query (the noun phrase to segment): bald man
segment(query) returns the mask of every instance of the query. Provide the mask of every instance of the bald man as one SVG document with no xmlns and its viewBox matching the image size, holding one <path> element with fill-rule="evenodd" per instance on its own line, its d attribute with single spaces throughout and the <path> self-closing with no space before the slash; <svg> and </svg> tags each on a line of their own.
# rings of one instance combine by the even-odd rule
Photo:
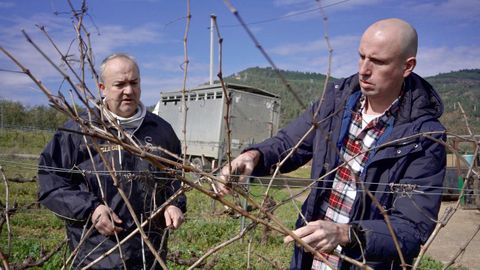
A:
<svg viewBox="0 0 480 270">
<path fill-rule="evenodd" d="M 363 33 L 359 47 L 358 74 L 328 85 L 323 101 L 318 101 L 298 118 L 288 125 L 272 138 L 246 149 L 244 153 L 232 161 L 232 171 L 245 175 L 263 176 L 271 173 L 313 124 L 316 128 L 300 145 L 281 167 L 283 173 L 297 169 L 311 160 L 312 164 L 311 177 L 315 182 L 302 208 L 294 233 L 322 254 L 328 263 L 296 246 L 291 263 L 291 269 L 330 269 L 329 265 L 339 269 L 356 269 L 354 265 L 339 258 L 339 253 L 360 261 L 365 258 L 366 264 L 375 269 L 401 269 L 401 255 L 406 264 L 410 264 L 433 230 L 439 209 L 446 161 L 445 148 L 439 141 L 444 140 L 444 128 L 438 120 L 443 112 L 442 101 L 430 84 L 414 73 L 418 43 L 417 33 L 411 25 L 400 19 L 392 18 L 375 22 Z M 386 209 L 393 229 L 402 251 L 398 251 L 382 213 Z M 366 193 L 367 188 L 384 209 L 379 209 Z M 230 174 L 227 166 L 220 172 L 223 178 L 228 181 Z M 221 192 L 226 195 L 230 191 L 226 186 L 220 186 Z M 284 240 L 287 244 L 294 239 L 285 236 Z"/>
<path fill-rule="evenodd" d="M 172 177 L 171 171 L 160 170 L 145 160 L 131 154 L 120 146 L 98 138 L 94 141 L 91 137 L 81 135 L 83 131 L 75 121 L 69 120 L 63 130 L 58 131 L 41 154 L 39 162 L 39 202 L 66 221 L 66 228 L 70 250 L 77 252 L 73 264 L 75 269 L 88 266 L 88 269 L 162 269 L 160 263 L 157 262 L 139 233 L 129 236 L 137 227 L 132 210 L 138 220 L 144 221 L 180 188 L 180 182 Z M 99 85 L 103 95 L 103 107 L 101 112 L 96 111 L 90 116 L 84 112 L 80 117 L 101 128 L 105 116 L 120 125 L 123 131 L 140 145 L 147 147 L 155 146 L 180 156 L 181 150 L 180 143 L 171 126 L 164 120 L 148 111 L 141 102 L 140 71 L 137 63 L 134 58 L 126 54 L 119 53 L 108 56 L 101 64 L 101 81 Z M 186 198 L 183 194 L 164 207 L 163 214 L 150 220 L 147 226 L 143 227 L 144 232 L 164 261 L 166 257 L 168 232 L 166 228 L 176 229 L 183 223 L 186 206 Z M 120 195 L 118 189 L 122 189 L 129 201 L 129 207 Z M 114 126 L 108 130 L 116 136 L 119 131 Z M 115 184 L 109 171 L 115 175 L 117 180 Z M 121 248 L 113 248 L 124 239 Z M 162 155 L 165 153 L 154 150 L 153 154 Z M 112 253 L 104 257 L 105 253 L 112 249 Z"/>
</svg>

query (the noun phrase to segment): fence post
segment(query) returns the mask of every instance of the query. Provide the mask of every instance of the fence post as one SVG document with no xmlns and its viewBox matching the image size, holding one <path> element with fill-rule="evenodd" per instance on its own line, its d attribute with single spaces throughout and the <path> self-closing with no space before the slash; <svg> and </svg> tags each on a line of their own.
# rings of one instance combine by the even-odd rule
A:
<svg viewBox="0 0 480 270">
<path fill-rule="evenodd" d="M 245 220 L 246 222 L 245 216 L 242 215 L 241 218 L 241 224 L 240 231 L 244 231 L 242 230 L 246 227 Z M 248 205 L 247 200 L 248 199 L 244 198 L 242 200 L 242 206 L 245 211 L 248 211 Z M 247 177 L 246 182 L 246 191 L 247 195 L 249 193 L 249 189 L 251 180 L 251 177 Z"/>
</svg>

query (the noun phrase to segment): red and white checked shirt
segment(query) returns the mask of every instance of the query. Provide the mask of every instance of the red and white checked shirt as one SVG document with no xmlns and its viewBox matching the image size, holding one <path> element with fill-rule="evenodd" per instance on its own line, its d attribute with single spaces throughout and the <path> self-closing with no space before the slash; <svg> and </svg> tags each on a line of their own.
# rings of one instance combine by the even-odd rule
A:
<svg viewBox="0 0 480 270">
<path fill-rule="evenodd" d="M 383 114 L 375 118 L 362 129 L 362 123 L 363 119 L 362 114 L 366 104 L 366 98 L 362 95 L 353 113 L 349 128 L 349 132 L 343 142 L 343 146 L 340 151 L 341 157 L 340 164 L 345 164 L 336 171 L 330 195 L 327 200 L 323 201 L 321 207 L 321 218 L 323 215 L 323 220 L 339 223 L 349 223 L 352 208 L 357 192 L 357 184 L 354 179 L 359 177 L 365 166 L 369 157 L 370 149 L 384 132 L 388 121 L 398 110 L 399 97 L 397 98 Z M 312 270 L 327 270 L 332 269 L 315 257 L 312 266 Z M 336 269 L 338 267 L 339 257 L 332 254 L 321 253 Z M 335 250 L 341 253 L 341 247 L 339 244 Z"/>
</svg>

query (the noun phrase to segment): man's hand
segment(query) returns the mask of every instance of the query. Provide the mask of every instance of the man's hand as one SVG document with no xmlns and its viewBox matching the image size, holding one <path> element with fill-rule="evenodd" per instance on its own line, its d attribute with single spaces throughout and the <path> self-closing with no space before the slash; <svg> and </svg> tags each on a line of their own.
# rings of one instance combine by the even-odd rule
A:
<svg viewBox="0 0 480 270">
<path fill-rule="evenodd" d="M 219 178 L 226 182 L 231 182 L 230 177 L 233 177 L 237 175 L 241 175 L 238 182 L 245 182 L 245 177 L 250 176 L 253 170 L 259 161 L 261 155 L 259 151 L 255 150 L 252 150 L 245 152 L 240 155 L 231 162 L 231 170 L 230 172 L 228 164 L 222 168 Z M 231 193 L 228 187 L 219 182 L 217 186 L 221 195 L 225 195 Z"/>
<path fill-rule="evenodd" d="M 293 232 L 305 242 L 319 251 L 328 253 L 334 250 L 339 244 L 343 246 L 349 243 L 349 224 L 341 224 L 328 221 L 318 220 L 316 221 L 310 222 L 305 226 L 298 229 Z M 288 243 L 294 240 L 291 236 L 284 237 L 284 243 Z"/>
<path fill-rule="evenodd" d="M 105 236 L 109 236 L 114 234 L 115 232 L 119 232 L 123 230 L 121 227 L 115 226 L 115 223 L 120 224 L 122 223 L 122 220 L 108 207 L 104 205 L 99 205 L 94 211 L 91 218 L 92 222 L 99 233 Z"/>
<path fill-rule="evenodd" d="M 165 210 L 164 212 L 165 222 L 166 227 L 176 229 L 180 227 L 184 220 L 184 216 L 182 211 L 177 207 L 173 205 L 168 205 Z"/>
</svg>

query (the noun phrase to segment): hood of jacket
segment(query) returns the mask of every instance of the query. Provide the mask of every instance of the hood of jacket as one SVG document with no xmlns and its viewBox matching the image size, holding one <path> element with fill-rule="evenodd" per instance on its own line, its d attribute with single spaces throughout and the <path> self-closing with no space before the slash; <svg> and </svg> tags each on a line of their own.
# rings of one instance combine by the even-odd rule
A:
<svg viewBox="0 0 480 270">
<path fill-rule="evenodd" d="M 418 75 L 412 72 L 410 75 L 405 78 L 403 88 L 404 92 L 400 102 L 400 109 L 396 118 L 395 125 L 409 123 L 424 117 L 436 119 L 440 118 L 444 111 L 443 103 L 439 95 L 429 83 Z M 343 91 L 342 96 L 345 95 L 349 96 L 354 93 L 360 91 L 359 78 L 358 73 L 346 79 L 345 82 L 348 86 L 347 88 L 351 90 L 351 92 L 347 91 Z"/>
<path fill-rule="evenodd" d="M 431 117 L 437 119 L 443 114 L 444 110 L 443 102 L 438 94 L 428 82 L 413 72 L 412 74 L 407 77 L 404 82 L 404 96 L 402 99 L 401 108 L 397 119 L 398 123 L 404 123 L 413 121 L 423 117 Z"/>
</svg>

